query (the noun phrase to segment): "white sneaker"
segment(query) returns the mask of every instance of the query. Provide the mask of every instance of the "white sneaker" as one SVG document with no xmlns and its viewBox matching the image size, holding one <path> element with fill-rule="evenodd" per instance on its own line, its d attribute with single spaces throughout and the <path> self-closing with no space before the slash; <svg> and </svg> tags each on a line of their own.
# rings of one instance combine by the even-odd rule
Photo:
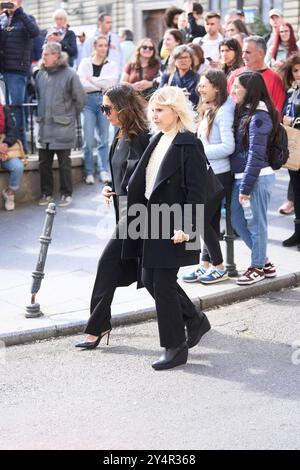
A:
<svg viewBox="0 0 300 470">
<path fill-rule="evenodd" d="M 108 172 L 106 171 L 100 171 L 100 178 L 101 182 L 106 183 L 111 183 L 111 177 L 110 177 Z"/>
<path fill-rule="evenodd" d="M 94 184 L 95 180 L 94 182 L 94 177 L 91 173 L 90 175 L 87 175 L 85 179 L 85 183 L 89 185 L 90 185 Z"/>
<path fill-rule="evenodd" d="M 62 195 L 60 201 L 58 205 L 60 207 L 65 207 L 72 203 L 72 198 L 73 197 L 69 196 Z"/>
<path fill-rule="evenodd" d="M 7 211 L 11 211 L 15 209 L 14 194 L 8 194 L 6 190 L 3 190 L 2 192 L 2 196 L 3 196 L 5 203 L 4 201 L 4 206 Z"/>
<path fill-rule="evenodd" d="M 39 201 L 39 206 L 44 206 L 49 204 L 50 203 L 54 202 L 54 200 L 52 196 L 49 196 L 43 195 Z"/>
</svg>

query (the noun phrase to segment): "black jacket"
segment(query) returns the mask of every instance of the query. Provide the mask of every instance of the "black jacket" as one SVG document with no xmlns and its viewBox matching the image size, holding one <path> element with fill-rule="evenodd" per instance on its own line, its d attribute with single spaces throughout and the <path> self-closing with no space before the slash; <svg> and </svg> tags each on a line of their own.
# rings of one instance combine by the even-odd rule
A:
<svg viewBox="0 0 300 470">
<path fill-rule="evenodd" d="M 1 43 L 0 46 L 3 52 L 3 72 L 14 72 L 28 74 L 30 70 L 32 49 L 32 39 L 39 35 L 39 29 L 33 17 L 25 13 L 21 7 L 14 12 L 10 26 L 2 27 L 0 38 Z"/>
<path fill-rule="evenodd" d="M 126 143 L 126 153 L 122 157 L 122 162 L 119 158 L 116 166 L 113 161 L 118 142 L 117 133 L 110 148 L 109 161 L 112 178 L 112 189 L 118 195 L 127 195 L 127 188 L 129 180 L 149 143 L 150 135 L 148 131 L 144 131 Z M 116 220 L 118 223 L 119 217 L 117 199 L 116 197 L 113 198 L 116 216 Z"/>
<path fill-rule="evenodd" d="M 206 197 L 207 172 L 203 146 L 198 143 L 195 135 L 190 132 L 185 132 L 177 134 L 166 154 L 159 169 L 154 188 L 148 202 L 145 198 L 145 178 L 146 170 L 150 157 L 162 134 L 161 133 L 153 137 L 150 142 L 129 182 L 128 191 L 128 224 L 134 223 L 135 217 L 131 212 L 133 204 L 145 204 L 147 208 L 146 216 L 149 228 L 153 223 L 150 218 L 153 205 L 162 208 L 162 203 L 169 207 L 176 205 L 182 209 L 180 217 L 170 218 L 170 237 L 155 239 L 149 236 L 144 240 L 139 240 L 128 239 L 124 245 L 124 256 L 132 256 L 136 253 L 142 254 L 142 266 L 148 268 L 178 268 L 182 266 L 193 265 L 199 263 L 200 243 L 200 237 L 194 237 L 195 228 L 201 221 L 196 219 L 196 206 L 204 205 Z M 174 229 L 184 229 L 190 236 L 190 241 L 194 241 L 193 246 L 184 243 L 175 245 L 170 239 L 174 233 Z M 158 233 L 162 232 L 162 220 L 158 220 Z M 180 226 L 183 222 L 184 216 L 187 216 L 185 225 Z M 186 211 L 187 205 L 191 210 L 190 214 Z M 184 204 L 186 206 L 183 212 Z"/>
</svg>

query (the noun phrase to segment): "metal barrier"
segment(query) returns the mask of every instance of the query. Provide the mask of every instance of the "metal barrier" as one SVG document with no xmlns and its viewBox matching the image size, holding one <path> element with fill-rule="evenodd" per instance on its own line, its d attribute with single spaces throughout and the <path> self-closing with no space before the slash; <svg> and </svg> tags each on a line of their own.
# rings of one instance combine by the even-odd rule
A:
<svg viewBox="0 0 300 470">
<path fill-rule="evenodd" d="M 30 146 L 30 153 L 34 155 L 36 148 L 35 144 L 34 125 L 34 118 L 37 114 L 37 107 L 38 107 L 37 103 L 25 103 L 21 105 L 15 104 L 9 105 L 9 109 L 10 108 L 15 119 L 14 110 L 21 109 L 25 114 L 25 119 L 28 123 L 28 117 L 29 119 L 29 124 Z M 74 149 L 77 150 L 81 150 L 83 145 L 82 136 L 82 129 L 80 117 L 78 117 L 76 121 L 76 143 Z M 22 135 L 24 130 L 24 129 L 22 125 L 20 131 Z"/>
</svg>

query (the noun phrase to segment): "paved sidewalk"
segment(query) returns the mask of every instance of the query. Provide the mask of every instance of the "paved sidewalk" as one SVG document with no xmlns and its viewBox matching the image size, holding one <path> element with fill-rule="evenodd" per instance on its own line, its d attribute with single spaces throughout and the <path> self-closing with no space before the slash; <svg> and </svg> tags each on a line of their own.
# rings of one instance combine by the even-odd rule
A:
<svg viewBox="0 0 300 470">
<path fill-rule="evenodd" d="M 34 204 L 21 205 L 13 212 L 0 212 L 0 226 L 1 247 L 0 256 L 0 338 L 6 345 L 19 344 L 29 341 L 82 331 L 89 315 L 89 302 L 99 257 L 112 231 L 114 224 L 114 215 L 113 208 L 108 209 L 104 207 L 100 193 L 101 185 L 88 186 L 81 184 L 76 187 L 73 204 L 66 208 L 57 208 L 52 235 L 52 242 L 49 248 L 45 271 L 46 275 L 36 299 L 40 303 L 44 316 L 36 319 L 25 319 L 25 308 L 30 302 L 31 273 L 34 271 L 40 246 L 39 241 L 45 218 L 45 209 Z M 288 175 L 286 170 L 277 171 L 276 183 L 269 214 L 269 258 L 276 264 L 278 275 L 277 279 L 263 281 L 253 286 L 243 287 L 237 286 L 234 279 L 208 286 L 198 284 L 182 284 L 192 300 L 203 308 L 207 308 L 256 296 L 271 290 L 300 285 L 300 252 L 295 248 L 282 248 L 281 241 L 291 235 L 293 228 L 293 216 L 282 216 L 277 213 L 277 208 L 286 198 Z M 155 316 L 154 304 L 152 299 L 145 289 L 136 290 L 136 285 L 125 288 L 119 288 L 116 293 L 112 309 L 114 324 L 122 324 L 135 321 L 141 321 Z M 235 241 L 235 262 L 240 273 L 249 266 L 249 251 L 239 239 Z M 190 270 L 184 267 L 180 273 Z M 225 246 L 222 241 L 224 254 Z"/>
</svg>

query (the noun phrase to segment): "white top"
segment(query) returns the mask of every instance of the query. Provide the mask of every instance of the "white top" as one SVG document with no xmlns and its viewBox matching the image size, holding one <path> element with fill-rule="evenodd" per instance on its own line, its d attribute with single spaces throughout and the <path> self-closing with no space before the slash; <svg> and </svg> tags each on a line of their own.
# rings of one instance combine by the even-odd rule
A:
<svg viewBox="0 0 300 470">
<path fill-rule="evenodd" d="M 235 105 L 231 97 L 228 97 L 225 103 L 217 111 L 209 137 L 207 139 L 207 117 L 205 115 L 200 124 L 197 133 L 203 144 L 205 152 L 215 174 L 225 173 L 230 171 L 230 155 L 234 152 L 235 144 L 233 126 Z"/>
<path fill-rule="evenodd" d="M 159 169 L 164 158 L 171 144 L 178 132 L 177 128 L 172 130 L 164 133 L 163 134 L 160 139 L 153 151 L 149 160 L 148 164 L 146 168 L 146 183 L 145 196 L 149 201 L 149 199 L 154 187 Z"/>
<path fill-rule="evenodd" d="M 77 72 L 79 76 L 82 85 L 84 89 L 87 93 L 98 91 L 102 92 L 111 86 L 117 84 L 118 78 L 118 67 L 116 63 L 107 59 L 102 68 L 100 76 L 98 77 L 93 76 L 93 72 L 92 57 L 82 59 Z"/>
<path fill-rule="evenodd" d="M 122 72 L 124 64 L 124 59 L 123 52 L 120 45 L 120 41 L 117 34 L 109 32 L 107 37 L 110 43 L 110 46 L 108 55 L 108 59 L 116 63 L 118 68 L 118 78 Z M 93 37 L 88 37 L 84 43 L 82 54 L 82 58 L 86 58 L 90 57 L 93 51 L 93 44 L 99 33 L 97 30 L 96 33 Z"/>
<path fill-rule="evenodd" d="M 213 40 L 211 40 L 207 34 L 204 37 L 200 38 L 195 38 L 192 42 L 201 46 L 203 50 L 205 58 L 210 57 L 217 62 L 220 58 L 219 47 L 220 42 L 225 38 L 220 34 L 222 33 L 218 33 L 218 38 Z"/>
</svg>

